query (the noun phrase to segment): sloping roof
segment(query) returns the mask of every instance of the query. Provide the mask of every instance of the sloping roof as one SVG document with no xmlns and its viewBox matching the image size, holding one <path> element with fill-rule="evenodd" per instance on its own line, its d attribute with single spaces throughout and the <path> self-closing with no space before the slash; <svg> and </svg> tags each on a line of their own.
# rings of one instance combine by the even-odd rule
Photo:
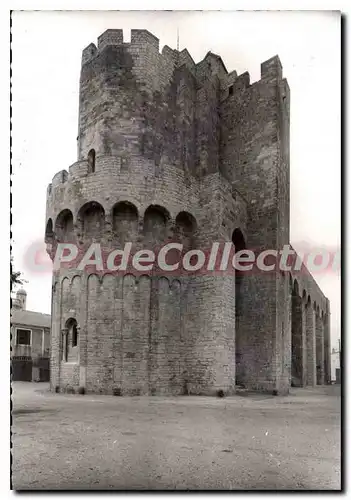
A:
<svg viewBox="0 0 351 500">
<path fill-rule="evenodd" d="M 11 314 L 12 312 L 11 323 L 15 325 L 22 325 L 42 328 L 46 327 L 47 328 L 51 328 L 51 315 L 37 312 L 24 310 L 12 309 Z"/>
</svg>

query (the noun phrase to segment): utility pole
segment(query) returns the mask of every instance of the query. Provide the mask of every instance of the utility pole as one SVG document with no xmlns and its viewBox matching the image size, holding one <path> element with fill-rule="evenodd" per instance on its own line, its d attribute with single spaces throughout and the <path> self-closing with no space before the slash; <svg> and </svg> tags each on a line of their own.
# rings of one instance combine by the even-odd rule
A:
<svg viewBox="0 0 351 500">
<path fill-rule="evenodd" d="M 339 361 L 340 371 L 341 369 L 341 349 L 340 338 L 338 339 L 339 349 Z"/>
</svg>

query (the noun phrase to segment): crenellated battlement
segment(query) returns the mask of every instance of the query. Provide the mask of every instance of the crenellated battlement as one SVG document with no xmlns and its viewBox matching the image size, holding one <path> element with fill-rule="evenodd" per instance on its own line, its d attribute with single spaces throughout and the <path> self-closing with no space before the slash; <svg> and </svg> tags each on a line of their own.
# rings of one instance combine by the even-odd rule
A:
<svg viewBox="0 0 351 500">
<path fill-rule="evenodd" d="M 123 30 L 121 29 L 108 29 L 102 34 L 98 37 L 98 49 L 102 51 L 104 47 L 110 45 L 122 45 L 123 43 Z"/>
<path fill-rule="evenodd" d="M 233 89 L 233 93 L 246 89 L 250 86 L 250 76 L 248 72 L 244 72 L 235 78 L 232 85 Z"/>
<path fill-rule="evenodd" d="M 270 86 L 270 92 L 264 92 L 268 106 L 271 102 L 267 94 L 275 95 L 275 86 L 281 87 L 282 94 L 286 95 L 282 82 L 282 68 L 278 56 L 273 57 L 261 64 L 261 80 L 251 85 L 248 71 L 238 76 L 235 70 L 229 73 L 221 57 L 209 51 L 201 61 L 196 64 L 187 48 L 179 51 L 166 46 L 159 52 L 159 39 L 147 30 L 132 29 L 130 43 L 124 42 L 122 29 L 109 29 L 99 36 L 97 46 L 91 44 L 83 50 L 80 84 L 80 97 L 78 151 L 78 160 L 84 160 L 92 148 L 99 155 L 119 155 L 123 152 L 128 156 L 141 155 L 155 161 L 157 165 L 167 162 L 196 176 L 218 171 L 220 162 L 218 141 L 224 121 L 220 117 L 236 112 L 231 107 L 237 107 L 239 101 L 250 99 L 249 95 L 262 92 L 254 90 L 263 85 Z"/>
<path fill-rule="evenodd" d="M 131 32 L 131 45 L 149 45 L 158 50 L 159 52 L 159 39 L 154 35 L 147 30 L 143 29 L 132 29 Z"/>
<path fill-rule="evenodd" d="M 94 43 L 90 43 L 82 52 L 82 65 L 86 64 L 89 61 L 96 55 L 98 49 L 97 48 Z"/>
<path fill-rule="evenodd" d="M 228 72 L 222 58 L 216 54 L 208 52 L 203 59 L 196 64 L 187 49 L 179 51 L 173 49 L 166 45 L 162 49 L 161 54 L 159 51 L 159 39 L 147 30 L 143 29 L 132 29 L 130 42 L 126 43 L 124 42 L 122 29 L 108 29 L 98 37 L 97 46 L 93 43 L 89 44 L 82 52 L 82 66 L 93 60 L 107 47 L 121 47 L 131 54 L 137 54 L 141 57 L 146 57 L 145 63 L 147 64 L 147 54 L 150 50 L 155 56 L 157 52 L 157 67 L 163 69 L 168 66 L 172 72 L 177 67 L 185 65 L 200 83 L 215 75 L 219 78 L 222 88 L 226 88 L 234 84 L 237 79 L 240 79 L 234 86 L 239 90 L 246 88 L 250 85 L 250 75 L 246 72 L 238 76 L 235 70 Z M 261 79 L 266 81 L 272 78 L 282 79 L 282 66 L 278 56 L 274 56 L 261 64 Z"/>
<path fill-rule="evenodd" d="M 189 53 L 187 49 L 183 49 L 181 52 L 176 51 L 177 62 L 176 60 L 178 66 L 180 66 L 185 65 L 193 75 L 196 75 L 196 65 L 194 61 Z"/>
<path fill-rule="evenodd" d="M 51 188 L 54 188 L 58 185 L 60 185 L 64 183 L 68 180 L 68 172 L 65 170 L 61 170 L 53 177 L 51 185 Z"/>
<path fill-rule="evenodd" d="M 149 47 L 159 52 L 159 39 L 147 30 L 141 29 L 131 29 L 131 39 L 130 43 L 125 43 L 123 37 L 123 29 L 108 29 L 98 37 L 97 46 L 93 43 L 90 44 L 83 50 L 82 65 L 87 63 L 107 47 L 110 46 L 122 46 L 132 51 L 133 49 L 143 47 L 145 51 Z M 166 48 L 165 55 L 167 52 Z"/>
<path fill-rule="evenodd" d="M 282 65 L 280 59 L 278 55 L 276 55 L 262 63 L 261 64 L 261 79 L 266 81 L 267 80 L 272 78 L 280 80 L 282 79 Z"/>
</svg>

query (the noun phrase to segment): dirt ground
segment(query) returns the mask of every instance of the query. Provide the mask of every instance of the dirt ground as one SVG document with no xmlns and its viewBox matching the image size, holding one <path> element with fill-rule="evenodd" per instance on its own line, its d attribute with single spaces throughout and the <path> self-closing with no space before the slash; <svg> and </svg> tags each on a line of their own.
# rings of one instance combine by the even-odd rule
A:
<svg viewBox="0 0 351 500">
<path fill-rule="evenodd" d="M 49 393 L 48 384 L 17 382 L 13 384 L 12 439 L 12 488 L 16 490 L 62 489 L 95 490 L 115 489 L 182 490 L 276 490 L 339 490 L 341 485 L 340 470 L 341 441 L 340 436 L 340 386 L 320 387 L 316 389 L 292 389 L 291 395 L 284 397 L 242 393 L 225 399 L 186 396 L 177 398 L 96 396 L 92 395 L 65 395 Z"/>
</svg>

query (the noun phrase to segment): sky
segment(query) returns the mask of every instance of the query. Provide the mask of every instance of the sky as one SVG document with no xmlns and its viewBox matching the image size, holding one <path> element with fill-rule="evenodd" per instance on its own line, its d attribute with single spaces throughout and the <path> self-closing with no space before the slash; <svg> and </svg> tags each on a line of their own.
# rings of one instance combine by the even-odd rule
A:
<svg viewBox="0 0 351 500">
<path fill-rule="evenodd" d="M 78 126 L 78 89 L 82 50 L 108 28 L 124 28 L 124 42 L 130 41 L 130 28 L 146 28 L 160 39 L 160 50 L 165 44 L 176 49 L 178 28 L 180 50 L 186 47 L 196 62 L 201 61 L 209 50 L 221 56 L 229 72 L 235 70 L 240 74 L 248 70 L 252 84 L 260 78 L 260 63 L 275 55 L 279 55 L 291 92 L 290 154 L 290 241 L 297 250 L 305 248 L 324 248 L 334 251 L 340 248 L 341 238 L 341 68 L 340 15 L 335 12 L 302 11 L 202 12 L 181 11 L 177 12 L 51 11 L 13 12 L 12 25 L 12 241 L 15 269 L 23 272 L 27 294 L 27 309 L 50 313 L 51 301 L 51 273 L 47 270 L 34 270 L 31 261 L 33 250 L 43 246 L 47 186 L 58 171 L 69 168 L 77 159 L 76 142 Z M 315 279 L 331 303 L 331 345 L 337 347 L 340 333 L 341 282 L 339 273 L 316 273 Z"/>
</svg>

